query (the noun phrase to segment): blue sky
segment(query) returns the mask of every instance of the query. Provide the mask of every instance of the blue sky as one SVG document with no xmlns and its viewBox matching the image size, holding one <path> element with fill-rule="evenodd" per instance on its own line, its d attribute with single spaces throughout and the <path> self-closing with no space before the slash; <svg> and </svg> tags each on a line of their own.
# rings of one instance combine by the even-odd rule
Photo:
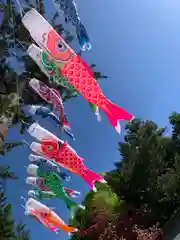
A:
<svg viewBox="0 0 180 240">
<path fill-rule="evenodd" d="M 127 110 L 135 116 L 144 119 L 150 119 L 155 121 L 161 126 L 168 125 L 168 117 L 172 111 L 180 112 L 179 100 L 180 96 L 180 6 L 179 0 L 145 0 L 127 1 L 117 0 L 111 1 L 101 0 L 97 1 L 95 0 L 87 1 L 77 0 L 77 4 L 80 12 L 81 18 L 85 25 L 91 39 L 92 47 L 92 51 L 83 55 L 83 58 L 89 63 L 97 63 L 97 69 L 109 77 L 99 83 L 106 96 L 111 100 Z M 122 140 L 123 134 L 119 136 L 111 126 L 102 112 L 102 122 L 98 123 L 92 113 L 86 101 L 80 97 L 69 101 L 65 104 L 66 111 L 77 141 L 68 141 L 85 160 L 85 164 L 90 168 L 98 172 L 107 171 L 113 168 L 113 162 L 119 158 L 119 154 L 117 150 L 117 143 Z M 5 157 L 1 157 L 1 162 L 11 165 L 13 169 L 19 177 L 19 180 L 9 182 L 7 192 L 9 200 L 13 205 L 13 215 L 16 220 L 22 220 L 31 231 L 31 240 L 39 240 L 39 238 L 55 240 L 60 238 L 64 240 L 68 239 L 68 235 L 63 233 L 58 237 L 34 220 L 24 216 L 23 210 L 20 205 L 22 202 L 20 196 L 27 197 L 27 192 L 30 188 L 26 185 L 24 180 L 27 176 L 24 166 L 27 166 L 28 162 L 27 158 L 30 151 L 27 147 L 23 148 L 17 148 Z M 72 181 L 67 186 L 77 189 L 82 192 L 82 197 L 76 201 L 81 201 L 89 189 L 85 182 L 76 176 L 72 174 Z M 64 203 L 59 200 L 51 200 L 44 202 L 50 206 L 56 206 L 55 211 L 66 221 L 68 217 L 68 212 Z M 59 136 L 58 129 L 50 122 L 40 118 L 39 123 Z M 19 132 L 19 128 L 11 129 L 8 139 L 21 139 Z M 46 1 L 46 8 L 48 8 L 47 18 L 50 18 L 54 8 L 50 1 Z M 33 139 L 26 134 L 24 137 L 30 143 Z M 73 47 L 78 51 L 78 45 L 74 43 Z"/>
</svg>

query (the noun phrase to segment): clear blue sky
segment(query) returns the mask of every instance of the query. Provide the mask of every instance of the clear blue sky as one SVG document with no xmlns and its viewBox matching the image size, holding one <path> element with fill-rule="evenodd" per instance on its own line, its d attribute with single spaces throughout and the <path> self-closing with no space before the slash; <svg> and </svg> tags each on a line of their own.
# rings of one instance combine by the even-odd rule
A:
<svg viewBox="0 0 180 240">
<path fill-rule="evenodd" d="M 178 0 L 145 0 L 128 1 L 116 0 L 112 1 L 102 0 L 92 0 L 86 1 L 78 0 L 77 3 L 81 17 L 85 25 L 91 39 L 92 45 L 92 51 L 83 55 L 88 63 L 96 63 L 99 70 L 109 77 L 107 80 L 103 80 L 100 84 L 106 96 L 111 100 L 124 108 L 137 117 L 144 119 L 151 119 L 157 122 L 161 126 L 168 124 L 168 116 L 173 111 L 180 111 L 180 13 L 180 4 Z M 81 97 L 68 101 L 65 105 L 66 111 L 70 122 L 76 136 L 76 142 L 68 141 L 85 160 L 85 164 L 90 168 L 98 172 L 107 171 L 113 168 L 114 161 L 119 158 L 117 148 L 117 144 L 123 137 L 119 136 L 110 125 L 103 113 L 102 123 L 98 123 L 92 113 L 87 103 Z M 29 189 L 26 185 L 24 181 L 27 175 L 24 167 L 28 164 L 28 155 L 30 152 L 28 148 L 19 148 L 9 153 L 5 158 L 1 157 L 1 162 L 10 164 L 20 179 L 16 181 L 12 181 L 8 183 L 8 197 L 10 202 L 13 203 L 13 215 L 16 220 L 21 220 L 26 223 L 31 232 L 31 240 L 38 240 L 41 238 L 45 240 L 68 239 L 68 235 L 62 233 L 59 237 L 32 219 L 24 216 L 23 210 L 20 205 L 22 202 L 20 196 L 26 197 Z M 76 189 L 82 192 L 82 197 L 86 194 L 89 189 L 85 182 L 72 174 L 72 181 L 68 186 Z M 66 221 L 68 214 L 65 204 L 59 200 L 46 201 L 51 207 L 55 206 L 58 214 Z M 40 123 L 51 131 L 58 135 L 58 130 L 49 122 L 41 119 Z M 10 131 L 8 139 L 21 139 L 18 128 Z M 49 0 L 46 6 L 53 12 L 53 6 Z M 25 139 L 30 142 L 33 140 L 26 134 Z M 47 16 L 52 16 L 49 11 Z M 78 49 L 77 43 L 74 49 Z"/>
</svg>

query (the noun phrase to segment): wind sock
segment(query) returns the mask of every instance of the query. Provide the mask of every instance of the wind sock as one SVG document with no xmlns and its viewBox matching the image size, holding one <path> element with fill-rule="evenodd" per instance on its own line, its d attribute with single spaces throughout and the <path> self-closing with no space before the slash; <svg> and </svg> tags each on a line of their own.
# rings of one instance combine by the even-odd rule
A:
<svg viewBox="0 0 180 240">
<path fill-rule="evenodd" d="M 32 216 L 39 220 L 40 222 L 53 231 L 56 232 L 57 229 L 55 228 L 58 228 L 68 233 L 75 232 L 79 231 L 77 230 L 79 229 L 66 225 L 65 223 L 53 210 L 47 207 L 47 206 L 32 198 L 29 198 L 26 203 L 25 206 L 25 214 L 28 215 Z"/>
<path fill-rule="evenodd" d="M 41 156 L 30 154 L 29 157 L 28 157 L 32 164 L 34 164 L 38 166 L 41 171 L 49 172 L 53 172 L 57 174 L 60 178 L 67 181 L 68 182 L 70 181 L 71 177 L 67 174 L 65 172 L 61 172 L 60 167 L 61 166 L 59 166 L 55 163 L 45 158 L 44 158 Z"/>
<path fill-rule="evenodd" d="M 43 99 L 48 103 L 52 104 L 53 108 L 57 113 L 58 111 L 60 123 L 61 127 L 63 127 L 64 123 L 64 108 L 62 100 L 59 94 L 59 97 L 55 89 L 51 88 L 50 88 L 42 82 L 34 78 L 29 81 L 29 84 L 34 91 Z"/>
<path fill-rule="evenodd" d="M 28 192 L 28 196 L 34 198 L 38 200 L 49 199 L 56 198 L 57 196 L 51 191 L 44 191 L 40 190 L 36 189 L 38 190 L 29 190 Z M 76 192 L 75 190 L 64 188 L 65 191 L 68 195 L 69 196 L 73 198 L 75 198 L 78 196 L 73 193 Z M 69 194 L 66 192 L 69 191 Z"/>
<path fill-rule="evenodd" d="M 27 131 L 31 136 L 35 138 L 39 141 L 41 142 L 41 144 L 34 142 L 30 145 L 31 150 L 37 154 L 41 155 L 46 158 L 48 159 L 55 160 L 59 165 L 80 176 L 85 180 L 94 191 L 96 191 L 94 184 L 95 181 L 100 181 L 98 182 L 106 183 L 102 176 L 90 170 L 83 164 L 83 160 L 76 152 L 73 148 L 64 141 L 58 138 L 53 134 L 46 129 L 40 126 L 38 123 L 34 122 L 34 123 L 28 125 L 27 127 Z"/>
<path fill-rule="evenodd" d="M 76 91 L 76 90 L 72 84 L 68 81 L 66 77 L 62 76 L 59 71 L 54 60 L 49 58 L 48 54 L 40 48 L 34 44 L 31 44 L 28 49 L 27 52 L 27 53 L 31 58 L 37 64 L 41 70 L 49 79 L 51 83 L 55 84 L 64 88 L 67 89 L 68 92 L 70 92 L 72 97 L 78 96 L 80 95 L 78 91 Z M 100 121 L 101 119 L 99 111 L 99 109 L 95 104 L 89 103 L 90 107 L 97 117 L 97 120 Z"/>
<path fill-rule="evenodd" d="M 37 177 L 27 177 L 26 180 L 26 184 L 32 185 L 33 187 L 37 188 L 42 191 L 52 191 L 48 188 L 49 187 L 45 185 L 45 180 L 43 178 Z"/>
<path fill-rule="evenodd" d="M 53 3 L 55 7 L 58 12 L 59 13 L 63 12 L 64 14 L 65 22 L 71 22 L 71 24 L 75 27 L 76 31 L 76 34 L 82 51 L 89 51 L 91 48 L 91 44 L 87 33 L 85 28 L 80 19 L 79 13 L 78 13 L 75 1 L 73 0 L 52 0 Z"/>
<path fill-rule="evenodd" d="M 73 211 L 74 207 L 78 207 L 84 209 L 85 209 L 85 207 L 73 201 L 72 200 L 66 193 L 61 182 L 61 180 L 57 174 L 53 172 L 45 172 L 41 171 L 37 165 L 31 164 L 27 167 L 27 172 L 32 175 L 35 176 L 39 177 L 44 179 L 45 183 L 45 184 L 55 195 L 66 203 L 67 207 L 70 211 L 70 217 L 73 218 Z"/>
<path fill-rule="evenodd" d="M 66 43 L 63 39 L 52 27 L 35 9 L 32 9 L 26 13 L 22 19 L 23 24 L 30 33 L 31 36 L 38 45 L 52 57 L 55 61 L 58 68 L 61 73 L 76 89 L 87 101 L 96 105 L 105 112 L 111 124 L 115 128 L 118 133 L 120 133 L 120 127 L 119 120 L 132 120 L 133 116 L 107 99 L 103 94 L 101 90 L 93 76 L 93 73 L 90 68 Z"/>
<path fill-rule="evenodd" d="M 36 105 L 26 105 L 26 108 L 28 112 L 32 115 L 37 114 L 35 115 L 39 115 L 43 118 L 47 118 L 47 117 L 51 119 L 55 122 L 60 126 L 61 124 L 59 118 L 48 108 L 44 106 Z M 74 140 L 75 140 L 75 138 L 73 134 L 72 134 L 70 130 L 71 130 L 71 128 L 68 121 L 67 120 L 65 113 L 64 116 L 64 127 L 63 125 L 64 132 Z"/>
<path fill-rule="evenodd" d="M 26 180 L 26 184 L 32 185 L 34 187 L 40 190 L 42 191 L 40 192 L 44 192 L 48 193 L 47 192 L 51 194 L 52 192 L 52 195 L 50 196 L 57 198 L 57 197 L 50 189 L 50 188 L 45 185 L 45 180 L 43 178 L 35 177 L 27 177 Z M 81 193 L 77 191 L 69 188 L 64 187 L 64 191 L 66 192 L 69 197 L 73 198 L 77 198 L 79 194 Z M 32 195 L 31 197 L 33 197 Z"/>
<path fill-rule="evenodd" d="M 45 214 L 40 211 L 37 211 L 32 208 L 24 208 L 26 209 L 25 211 L 25 215 L 30 216 L 37 220 L 38 222 L 42 224 L 50 230 L 57 234 L 59 234 L 59 229 L 57 228 L 52 224 L 48 223 L 46 219 L 44 218 Z"/>
<path fill-rule="evenodd" d="M 65 168 L 81 177 L 85 180 L 93 191 L 96 191 L 96 186 L 95 188 L 94 182 L 98 181 L 102 183 L 106 183 L 102 176 L 94 172 L 86 167 L 83 163 L 83 159 L 69 146 L 67 142 L 60 143 L 55 140 L 49 139 L 51 140 L 45 140 L 40 143 L 34 142 L 30 145 L 31 150 L 44 156 L 50 159 L 54 159 L 57 163 Z"/>
<path fill-rule="evenodd" d="M 49 191 L 34 190 L 29 190 L 28 192 L 28 196 L 34 198 L 38 200 L 48 199 L 55 198 L 56 196 L 53 192 Z"/>
</svg>

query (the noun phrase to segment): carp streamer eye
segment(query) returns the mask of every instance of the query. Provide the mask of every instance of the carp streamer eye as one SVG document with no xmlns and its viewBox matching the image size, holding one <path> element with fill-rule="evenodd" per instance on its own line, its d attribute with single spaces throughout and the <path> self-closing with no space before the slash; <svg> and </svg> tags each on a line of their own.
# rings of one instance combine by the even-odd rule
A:
<svg viewBox="0 0 180 240">
<path fill-rule="evenodd" d="M 51 146 L 47 146 L 47 150 L 52 150 L 54 148 Z"/>
<path fill-rule="evenodd" d="M 44 140 L 42 145 L 41 147 L 43 152 L 52 155 L 50 156 L 55 155 L 57 154 L 59 150 L 59 146 L 57 141 L 53 140 Z"/>
<path fill-rule="evenodd" d="M 67 48 L 64 43 L 60 40 L 58 40 L 56 46 L 57 50 L 61 52 L 65 52 L 67 49 Z"/>
</svg>

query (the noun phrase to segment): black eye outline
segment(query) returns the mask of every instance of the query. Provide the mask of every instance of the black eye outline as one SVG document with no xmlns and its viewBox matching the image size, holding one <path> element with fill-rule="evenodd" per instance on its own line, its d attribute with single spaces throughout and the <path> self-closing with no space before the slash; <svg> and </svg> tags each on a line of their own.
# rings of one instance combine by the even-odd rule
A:
<svg viewBox="0 0 180 240">
<path fill-rule="evenodd" d="M 63 143 L 59 142 L 58 141 L 59 149 L 61 149 L 62 145 L 62 144 Z"/>
<path fill-rule="evenodd" d="M 50 152 L 53 148 L 53 146 L 49 145 L 47 147 L 48 152 L 50 149 Z"/>
<path fill-rule="evenodd" d="M 67 46 L 60 40 L 58 40 L 56 44 L 56 49 L 61 52 L 65 52 L 67 50 Z"/>
</svg>

